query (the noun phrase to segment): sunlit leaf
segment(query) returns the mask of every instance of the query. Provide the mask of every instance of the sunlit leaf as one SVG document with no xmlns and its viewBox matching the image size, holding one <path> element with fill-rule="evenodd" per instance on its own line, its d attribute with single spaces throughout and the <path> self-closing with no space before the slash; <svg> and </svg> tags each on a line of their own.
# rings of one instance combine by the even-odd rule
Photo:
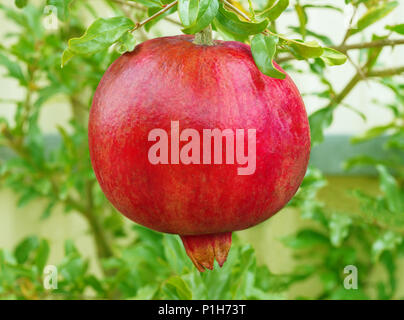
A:
<svg viewBox="0 0 404 320">
<path fill-rule="evenodd" d="M 275 67 L 273 63 L 273 58 L 275 54 L 276 50 L 276 45 L 278 42 L 278 38 L 274 36 L 266 36 L 262 34 L 258 34 L 253 37 L 251 43 L 251 47 L 252 53 L 254 60 L 261 72 L 268 76 L 279 79 L 283 79 L 287 76 Z"/>
<path fill-rule="evenodd" d="M 379 173 L 380 177 L 380 186 L 386 197 L 388 206 L 392 212 L 397 213 L 404 214 L 404 194 L 400 189 L 397 182 L 394 177 L 390 174 L 384 166 L 379 165 L 376 167 Z"/>
<path fill-rule="evenodd" d="M 349 227 L 350 227 L 352 223 L 352 219 L 348 216 L 342 214 L 336 213 L 337 214 L 333 214 L 329 222 L 330 233 L 330 237 L 331 243 L 335 246 L 340 246 L 345 238 L 348 236 L 349 231 Z"/>
<path fill-rule="evenodd" d="M 26 238 L 19 243 L 15 249 L 14 254 L 17 260 L 17 262 L 21 264 L 26 262 L 29 257 L 30 253 L 36 249 L 39 245 L 39 241 L 37 237 L 36 236 L 32 236 Z"/>
<path fill-rule="evenodd" d="M 289 4 L 289 0 L 278 0 L 274 5 L 260 13 L 260 16 L 265 17 L 272 21 L 275 21 L 282 13 L 282 12 L 286 10 Z"/>
<path fill-rule="evenodd" d="M 333 110 L 335 110 L 331 107 L 327 107 L 318 110 L 313 113 L 309 116 L 309 120 L 311 133 L 311 141 L 313 145 L 323 141 L 324 136 L 323 135 L 323 130 L 328 127 L 331 123 L 333 118 Z"/>
<path fill-rule="evenodd" d="M 68 47 L 63 54 L 62 65 L 64 65 L 73 55 L 86 55 L 93 54 L 107 48 L 120 39 L 124 34 L 126 32 L 130 30 L 134 27 L 133 21 L 125 17 L 115 17 L 107 19 L 100 18 L 93 22 L 82 37 L 69 39 Z"/>
<path fill-rule="evenodd" d="M 320 57 L 325 63 L 331 66 L 336 65 L 340 65 L 345 63 L 347 59 L 346 55 L 334 49 L 328 48 L 324 48 L 324 50 L 321 56 Z"/>
<path fill-rule="evenodd" d="M 18 63 L 11 60 L 6 56 L 1 53 L 0 54 L 0 65 L 4 66 L 8 71 L 8 75 L 16 79 L 20 82 L 21 85 L 26 85 L 27 81 L 25 76 L 19 64 Z"/>
<path fill-rule="evenodd" d="M 125 32 L 122 37 L 121 37 L 117 43 L 117 49 L 118 53 L 122 54 L 126 52 L 130 52 L 134 50 L 136 43 L 136 37 L 130 32 Z"/>
<path fill-rule="evenodd" d="M 198 13 L 199 1 L 191 0 L 179 0 L 178 3 L 178 11 L 181 22 L 182 23 L 184 27 L 188 27 L 194 23 L 197 17 Z"/>
<path fill-rule="evenodd" d="M 390 230 L 388 230 L 373 243 L 372 248 L 372 255 L 375 260 L 378 260 L 381 255 L 384 251 L 389 251 L 394 250 L 401 242 L 402 244 L 403 239 L 401 236 L 394 232 Z"/>
<path fill-rule="evenodd" d="M 281 240 L 285 245 L 291 248 L 298 249 L 305 249 L 320 245 L 329 245 L 329 241 L 326 236 L 314 230 L 310 229 L 305 229 L 300 231 L 295 235 L 285 237 Z"/>
<path fill-rule="evenodd" d="M 324 50 L 318 43 L 317 41 L 310 41 L 304 42 L 300 40 L 288 40 L 287 42 L 286 40 L 286 45 L 295 57 L 299 59 L 307 59 L 312 58 L 319 57 L 323 54 Z"/>
<path fill-rule="evenodd" d="M 387 29 L 391 31 L 395 32 L 399 34 L 404 35 L 404 24 L 398 24 L 396 25 L 389 25 L 385 27 Z"/>
<path fill-rule="evenodd" d="M 253 22 L 241 21 L 238 16 L 234 13 L 227 10 L 221 5 L 220 5 L 218 13 L 216 17 L 216 21 L 220 24 L 220 26 L 230 33 L 241 35 L 248 35 L 257 34 L 265 30 L 270 21 L 266 19 L 260 22 L 255 23 Z"/>
<path fill-rule="evenodd" d="M 188 300 L 192 299 L 192 293 L 190 289 L 186 283 L 181 277 L 177 276 L 173 276 L 166 280 L 163 289 L 164 290 L 166 294 L 168 299 L 173 299 Z"/>
<path fill-rule="evenodd" d="M 358 21 L 357 24 L 357 28 L 353 29 L 350 34 L 354 34 L 359 32 L 363 30 L 374 23 L 388 15 L 388 14 L 398 6 L 398 2 L 394 1 L 390 2 L 386 2 L 377 7 L 373 7 L 366 12 Z"/>
<path fill-rule="evenodd" d="M 26 6 L 28 2 L 28 0 L 15 0 L 15 4 L 18 8 L 22 8 Z"/>
<path fill-rule="evenodd" d="M 300 34 L 302 35 L 303 39 L 304 40 L 306 36 L 306 25 L 308 21 L 308 18 L 306 13 L 304 7 L 297 3 L 295 6 L 295 12 L 296 12 L 298 17 L 299 23 Z"/>
<path fill-rule="evenodd" d="M 40 242 L 40 243 L 37 250 L 35 259 L 35 263 L 38 269 L 38 273 L 41 274 L 42 274 L 44 267 L 45 266 L 49 256 L 50 250 L 48 242 L 46 240 L 42 239 Z"/>
<path fill-rule="evenodd" d="M 65 21 L 68 19 L 69 11 L 69 6 L 73 0 L 47 0 L 47 4 L 48 6 L 52 6 L 56 8 L 56 13 L 58 17 L 61 21 Z"/>
<path fill-rule="evenodd" d="M 196 19 L 191 25 L 187 26 L 182 31 L 187 34 L 193 34 L 198 32 L 207 27 L 213 20 L 217 14 L 219 9 L 219 4 L 218 0 L 199 0 L 199 7 Z M 192 17 L 193 13 L 186 19 L 188 22 L 192 22 Z"/>
</svg>

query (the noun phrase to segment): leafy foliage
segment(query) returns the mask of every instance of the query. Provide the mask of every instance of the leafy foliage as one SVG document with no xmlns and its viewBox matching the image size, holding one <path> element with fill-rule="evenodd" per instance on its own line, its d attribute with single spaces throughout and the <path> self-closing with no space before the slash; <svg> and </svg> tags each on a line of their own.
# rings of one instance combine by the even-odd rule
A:
<svg viewBox="0 0 404 320">
<path fill-rule="evenodd" d="M 7 299 L 85 299 L 89 298 L 162 299 L 284 299 L 294 284 L 314 278 L 320 282 L 320 292 L 313 298 L 328 299 L 397 298 L 398 259 L 404 252 L 404 167 L 403 163 L 404 143 L 404 83 L 388 78 L 403 71 L 399 68 L 377 73 L 383 77 L 372 76 L 373 68 L 381 67 L 379 58 L 391 37 L 403 35 L 403 24 L 388 25 L 369 39 L 363 32 L 397 8 L 397 1 L 345 1 L 346 5 L 365 12 L 356 23 L 350 25 L 342 42 L 338 46 L 325 34 L 309 29 L 310 12 L 315 9 L 343 13 L 343 7 L 309 1 L 296 1 L 293 7 L 288 0 L 230 1 L 218 0 L 180 1 L 176 2 L 166 0 L 104 1 L 113 12 L 113 17 L 103 17 L 88 1 L 54 0 L 41 1 L 37 7 L 30 2 L 15 0 L 14 4 L 0 5 L 0 9 L 9 23 L 16 24 L 16 30 L 6 35 L 9 45 L 0 47 L 0 64 L 9 78 L 23 90 L 23 97 L 11 102 L 15 108 L 14 119 L 0 118 L 0 146 L 10 151 L 9 157 L 0 159 L 0 181 L 2 186 L 12 189 L 18 196 L 17 206 L 23 207 L 35 199 L 43 199 L 45 203 L 40 219 L 47 219 L 58 205 L 68 214 L 79 214 L 86 220 L 97 250 L 97 264 L 79 252 L 71 240 L 66 240 L 63 260 L 57 262 L 58 289 L 46 290 L 43 285 L 44 267 L 51 264 L 51 242 L 36 236 L 30 236 L 18 243 L 13 251 L 0 249 L 0 297 Z M 129 228 L 106 200 L 96 182 L 89 160 L 86 125 L 91 97 L 104 71 L 119 54 L 132 50 L 137 42 L 160 33 L 158 21 L 176 24 L 184 33 L 193 34 L 212 24 L 216 37 L 250 43 L 257 66 L 266 75 L 276 78 L 285 77 L 274 65 L 274 59 L 287 71 L 308 73 L 319 80 L 320 86 L 316 92 L 305 93 L 325 103 L 309 116 L 313 145 L 323 142 L 324 130 L 332 124 L 335 110 L 344 106 L 366 118 L 366 116 L 342 101 L 360 80 L 367 78 L 376 81 L 394 94 L 394 101 L 374 101 L 377 105 L 389 111 L 393 119 L 390 123 L 376 127 L 353 139 L 352 143 L 361 143 L 381 136 L 386 137 L 385 149 L 394 150 L 397 156 L 386 160 L 362 155 L 345 163 L 347 169 L 357 166 L 373 166 L 378 172 L 380 191 L 379 195 L 370 195 L 361 190 L 350 190 L 351 196 L 359 201 L 361 212 L 339 212 L 320 203 L 318 193 L 328 181 L 317 168 L 309 168 L 301 187 L 289 205 L 299 211 L 307 226 L 283 238 L 282 243 L 293 251 L 298 264 L 292 273 L 274 274 L 265 266 L 257 266 L 254 250 L 236 238 L 224 268 L 201 274 L 193 268 L 177 236 L 160 234 L 138 226 Z M 68 125 L 58 126 L 55 134 L 50 136 L 42 131 L 39 121 L 47 102 L 56 97 L 62 97 L 70 106 L 72 115 Z M 340 65 L 347 61 L 346 52 L 361 49 L 358 61 L 351 61 L 359 71 L 339 93 L 327 74 L 327 65 Z M 348 264 L 360 268 L 359 290 L 346 290 L 343 286 L 345 275 L 343 271 Z M 47 29 L 42 20 L 46 5 L 56 8 L 58 28 Z M 277 22 L 286 15 L 293 15 L 296 22 L 284 31 L 287 36 L 278 31 Z M 380 266 L 387 276 L 373 283 L 370 276 Z M 364 43 L 348 46 L 347 41 L 355 34 L 363 35 Z"/>
<path fill-rule="evenodd" d="M 102 279 L 90 270 L 88 260 L 82 256 L 71 240 L 65 242 L 65 258 L 57 266 L 57 288 L 52 290 L 45 289 L 42 283 L 43 267 L 48 263 L 49 251 L 49 243 L 34 236 L 24 239 L 16 247 L 14 251 L 0 250 L 0 277 L 1 281 L 0 296 L 7 299 L 79 299 L 102 298 L 150 299 L 283 299 L 285 290 L 295 282 L 305 278 L 306 274 L 275 276 L 265 267 L 257 267 L 253 249 L 248 245 L 235 244 L 224 267 L 220 269 L 217 264 L 214 271 L 202 274 L 197 271 L 186 256 L 181 242 L 178 236 L 157 233 L 142 227 L 135 226 L 138 237 L 131 245 L 125 247 L 116 256 L 103 259 L 102 264 L 106 274 Z"/>
</svg>

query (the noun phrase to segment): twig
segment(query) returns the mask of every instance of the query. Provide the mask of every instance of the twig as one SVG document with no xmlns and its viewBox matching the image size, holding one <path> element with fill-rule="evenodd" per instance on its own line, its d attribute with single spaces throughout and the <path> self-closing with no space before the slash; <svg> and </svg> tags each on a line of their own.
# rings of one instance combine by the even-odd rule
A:
<svg viewBox="0 0 404 320">
<path fill-rule="evenodd" d="M 361 74 L 358 71 L 351 79 L 348 83 L 336 97 L 331 101 L 327 107 L 334 106 L 335 106 L 342 102 L 345 98 L 352 90 L 356 85 L 362 78 Z"/>
<path fill-rule="evenodd" d="M 363 78 L 361 74 L 358 71 L 354 76 L 342 90 L 326 107 L 336 106 L 344 100 L 345 98 L 352 90 Z M 364 73 L 367 78 L 372 77 L 385 77 L 392 76 L 404 73 L 404 66 L 399 66 L 401 67 L 383 69 L 374 71 L 370 70 Z M 369 64 L 367 63 L 363 68 L 368 68 Z"/>
<path fill-rule="evenodd" d="M 355 5 L 353 13 L 350 19 L 348 28 L 340 45 L 341 46 L 342 46 L 346 43 L 347 39 L 351 36 L 351 33 L 353 21 L 357 12 L 357 8 Z"/>
<path fill-rule="evenodd" d="M 346 53 L 347 58 L 354 67 L 360 76 L 361 76 L 362 80 L 366 80 L 366 76 L 362 69 L 361 68 L 361 67 L 356 64 L 352 59 L 349 54 Z"/>
<path fill-rule="evenodd" d="M 401 67 L 390 68 L 378 70 L 370 71 L 365 75 L 368 77 L 387 77 L 397 75 L 403 73 L 404 73 L 404 66 L 399 66 Z"/>
<path fill-rule="evenodd" d="M 167 5 L 162 9 L 146 19 L 140 22 L 136 23 L 135 27 L 132 30 L 132 32 L 136 30 L 149 22 L 159 16 L 163 14 L 169 10 L 176 5 L 177 5 L 178 1 L 179 0 L 176 0 Z"/>
<path fill-rule="evenodd" d="M 334 46 L 330 47 L 339 51 L 344 52 L 354 49 L 362 49 L 380 47 L 388 46 L 392 46 L 404 44 L 404 39 L 380 39 L 382 40 L 377 40 L 363 43 L 359 43 L 355 44 L 347 45 Z"/>
</svg>

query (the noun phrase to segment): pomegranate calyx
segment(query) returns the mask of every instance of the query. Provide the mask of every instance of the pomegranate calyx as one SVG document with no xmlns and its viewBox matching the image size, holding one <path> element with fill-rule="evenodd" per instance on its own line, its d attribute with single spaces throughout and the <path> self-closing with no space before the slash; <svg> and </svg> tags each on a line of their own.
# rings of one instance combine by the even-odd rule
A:
<svg viewBox="0 0 404 320">
<path fill-rule="evenodd" d="M 223 233 L 202 235 L 180 235 L 187 254 L 190 258 L 197 269 L 201 272 L 205 271 L 205 269 L 213 270 L 215 258 L 221 268 L 223 264 L 224 264 L 231 246 L 231 232 L 227 232 Z"/>
</svg>

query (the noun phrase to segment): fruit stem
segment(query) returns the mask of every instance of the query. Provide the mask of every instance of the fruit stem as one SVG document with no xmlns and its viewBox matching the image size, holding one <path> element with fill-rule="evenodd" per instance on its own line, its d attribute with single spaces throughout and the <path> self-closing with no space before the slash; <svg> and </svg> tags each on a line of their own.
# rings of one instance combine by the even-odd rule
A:
<svg viewBox="0 0 404 320">
<path fill-rule="evenodd" d="M 199 45 L 205 45 L 209 46 L 213 45 L 212 28 L 210 24 L 209 26 L 199 32 L 195 34 L 195 37 L 193 43 Z"/>
</svg>

